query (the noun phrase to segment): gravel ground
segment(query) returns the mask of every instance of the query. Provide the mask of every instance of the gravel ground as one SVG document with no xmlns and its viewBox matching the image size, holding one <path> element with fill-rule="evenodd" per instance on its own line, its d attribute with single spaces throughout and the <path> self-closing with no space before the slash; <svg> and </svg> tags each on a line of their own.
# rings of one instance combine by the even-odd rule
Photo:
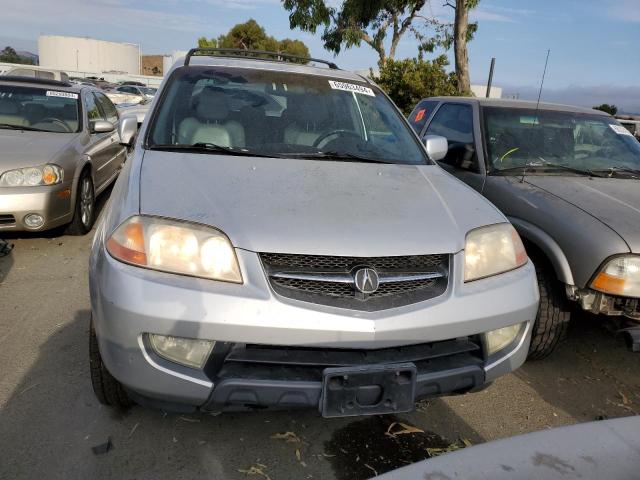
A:
<svg viewBox="0 0 640 480">
<path fill-rule="evenodd" d="M 574 320 L 567 346 L 547 360 L 529 363 L 513 374 L 501 378 L 484 391 L 468 395 L 430 400 L 408 415 L 323 420 L 315 411 L 180 416 L 136 407 L 123 415 L 99 404 L 91 391 L 88 368 L 88 334 L 89 304 L 87 280 L 87 266 L 91 237 L 13 235 L 8 240 L 16 246 L 10 255 L 0 259 L 0 479 L 37 478 L 199 479 L 363 479 L 418 460 L 442 450 L 572 423 L 637 414 L 640 410 L 640 355 L 627 352 L 621 340 L 602 327 L 606 320 L 580 315 Z M 395 420 L 424 431 L 394 436 L 384 435 Z M 95 455 L 91 449 L 110 439 L 113 446 L 107 453 Z M 396 424 L 391 431 L 404 428 Z"/>
</svg>

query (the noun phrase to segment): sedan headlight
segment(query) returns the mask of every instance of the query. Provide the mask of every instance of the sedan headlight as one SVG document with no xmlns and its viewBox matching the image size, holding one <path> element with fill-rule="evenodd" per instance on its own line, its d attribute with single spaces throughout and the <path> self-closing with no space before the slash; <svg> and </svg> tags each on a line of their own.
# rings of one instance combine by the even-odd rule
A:
<svg viewBox="0 0 640 480">
<path fill-rule="evenodd" d="M 515 269 L 527 263 L 527 254 L 518 234 L 511 224 L 503 223 L 474 229 L 467 234 L 465 248 L 465 261 L 464 280 L 467 282 L 491 276 Z"/>
<path fill-rule="evenodd" d="M 107 242 L 106 247 L 111 256 L 123 262 L 151 269 L 167 272 L 194 276 L 235 283 L 243 283 L 234 249 L 226 235 L 217 229 L 200 225 L 154 217 L 135 216 L 128 219 L 116 229 Z"/>
<path fill-rule="evenodd" d="M 602 269 L 596 276 L 592 282 L 591 287 L 604 293 L 615 295 L 631 297 L 640 297 L 640 256 L 627 255 L 614 258 L 607 262 Z"/>
<path fill-rule="evenodd" d="M 38 166 L 11 170 L 5 172 L 0 175 L 0 187 L 42 186 L 60 184 L 63 180 L 63 170 L 60 166 L 53 164 L 46 164 Z"/>
</svg>

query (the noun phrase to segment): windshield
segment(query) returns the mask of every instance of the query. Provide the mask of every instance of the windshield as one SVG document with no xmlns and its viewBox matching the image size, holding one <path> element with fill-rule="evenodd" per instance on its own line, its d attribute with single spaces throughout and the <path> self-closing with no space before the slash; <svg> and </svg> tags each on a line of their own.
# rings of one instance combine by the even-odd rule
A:
<svg viewBox="0 0 640 480">
<path fill-rule="evenodd" d="M 31 130 L 64 133 L 78 132 L 80 127 L 78 93 L 56 90 L 54 86 L 49 89 L 7 85 L 0 85 L 0 129 L 22 128 Z"/>
<path fill-rule="evenodd" d="M 142 87 L 140 87 L 140 90 L 146 95 L 152 96 L 156 94 L 157 90 L 156 88 Z"/>
<path fill-rule="evenodd" d="M 603 171 L 621 169 L 640 169 L 640 144 L 631 133 L 611 117 L 573 112 L 543 110 L 490 107 L 484 109 L 484 132 L 488 156 L 493 170 L 504 170 L 525 166 L 542 166 L 552 164 L 588 171 Z"/>
<path fill-rule="evenodd" d="M 267 70 L 204 66 L 177 70 L 168 85 L 151 126 L 148 141 L 148 148 L 161 148 L 171 146 L 211 145 L 251 152 L 257 155 L 322 158 L 353 160 L 361 159 L 391 163 L 420 164 L 428 163 L 424 151 L 404 120 L 382 93 L 364 82 L 346 82 L 326 77 Z"/>
</svg>

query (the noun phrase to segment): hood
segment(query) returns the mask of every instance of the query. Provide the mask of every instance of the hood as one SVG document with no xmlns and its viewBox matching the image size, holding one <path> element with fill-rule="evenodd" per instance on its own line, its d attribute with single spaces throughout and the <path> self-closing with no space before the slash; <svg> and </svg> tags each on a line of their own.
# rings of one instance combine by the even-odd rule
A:
<svg viewBox="0 0 640 480">
<path fill-rule="evenodd" d="M 616 232 L 629 246 L 632 252 L 640 254 L 640 181 L 631 179 L 550 176 L 531 176 L 526 178 L 527 183 L 554 195 L 576 206 L 596 218 Z"/>
<path fill-rule="evenodd" d="M 462 249 L 467 230 L 476 226 L 504 221 L 503 217 L 482 197 L 447 174 L 438 166 L 417 166 L 307 160 L 258 158 L 151 151 L 146 150 L 141 171 L 140 202 L 141 213 L 187 220 L 214 226 L 225 232 L 236 247 L 252 251 L 264 252 L 357 256 L 409 255 L 456 252 Z"/>
<path fill-rule="evenodd" d="M 76 138 L 78 134 L 37 132 L 14 130 L 0 129 L 0 171 L 4 171 L 16 168 L 20 168 L 38 165 L 49 162 L 66 146 Z"/>
</svg>

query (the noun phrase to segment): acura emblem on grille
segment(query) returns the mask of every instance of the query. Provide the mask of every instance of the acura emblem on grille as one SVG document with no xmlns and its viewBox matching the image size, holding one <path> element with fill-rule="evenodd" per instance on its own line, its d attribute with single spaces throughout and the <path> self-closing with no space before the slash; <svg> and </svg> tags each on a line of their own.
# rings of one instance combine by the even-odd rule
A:
<svg viewBox="0 0 640 480">
<path fill-rule="evenodd" d="M 354 277 L 354 283 L 357 290 L 365 294 L 369 294 L 374 293 L 378 289 L 379 285 L 379 278 L 377 273 L 374 269 L 370 268 L 360 268 L 355 272 Z"/>
</svg>

